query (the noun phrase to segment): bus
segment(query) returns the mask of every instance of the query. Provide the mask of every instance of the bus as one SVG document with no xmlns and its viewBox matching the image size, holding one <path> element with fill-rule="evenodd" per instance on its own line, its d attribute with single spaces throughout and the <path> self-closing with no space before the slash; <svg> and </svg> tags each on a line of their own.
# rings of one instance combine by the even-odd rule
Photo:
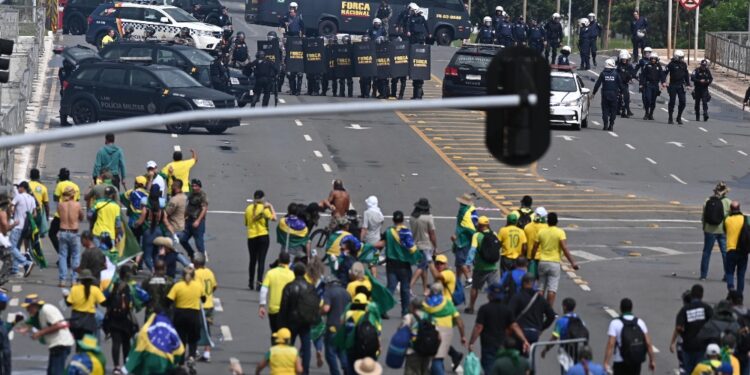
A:
<svg viewBox="0 0 750 375">
<path fill-rule="evenodd" d="M 246 0 L 245 18 L 248 23 L 272 26 L 279 26 L 280 20 L 288 10 L 288 4 L 294 1 L 299 5 L 299 9 L 305 23 L 305 35 L 334 35 L 338 33 L 355 34 L 364 34 L 371 25 L 381 1 L 319 0 Z M 468 39 L 471 33 L 471 25 L 468 13 L 462 0 L 390 0 L 390 4 L 392 11 L 389 27 L 392 32 L 400 12 L 412 1 L 419 5 L 423 10 L 433 37 L 430 43 L 434 42 L 440 45 L 449 45 L 453 40 L 462 39 Z"/>
</svg>

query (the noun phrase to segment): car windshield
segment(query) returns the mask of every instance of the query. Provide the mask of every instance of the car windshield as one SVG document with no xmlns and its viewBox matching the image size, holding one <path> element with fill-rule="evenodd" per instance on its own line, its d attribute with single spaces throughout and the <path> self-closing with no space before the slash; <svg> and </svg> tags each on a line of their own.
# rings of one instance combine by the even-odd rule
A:
<svg viewBox="0 0 750 375">
<path fill-rule="evenodd" d="M 577 91 L 577 88 L 574 77 L 571 76 L 567 77 L 555 76 L 551 76 L 551 91 L 556 92 L 573 92 Z"/>
<path fill-rule="evenodd" d="M 198 22 L 198 20 L 188 13 L 182 9 L 178 8 L 166 8 L 162 10 L 165 12 L 178 23 L 189 22 Z"/>
<path fill-rule="evenodd" d="M 210 65 L 214 60 L 212 56 L 206 52 L 198 49 L 190 48 L 186 48 L 181 51 L 184 55 L 193 65 L 198 66 L 203 66 Z"/>
<path fill-rule="evenodd" d="M 492 60 L 491 56 L 480 55 L 466 54 L 457 54 L 455 59 L 452 65 L 461 68 L 462 66 L 469 67 L 475 69 L 482 70 L 486 70 Z"/>
<path fill-rule="evenodd" d="M 166 88 L 176 88 L 199 87 L 201 86 L 201 84 L 185 72 L 178 70 L 168 70 L 157 70 L 151 71 L 165 84 Z"/>
</svg>

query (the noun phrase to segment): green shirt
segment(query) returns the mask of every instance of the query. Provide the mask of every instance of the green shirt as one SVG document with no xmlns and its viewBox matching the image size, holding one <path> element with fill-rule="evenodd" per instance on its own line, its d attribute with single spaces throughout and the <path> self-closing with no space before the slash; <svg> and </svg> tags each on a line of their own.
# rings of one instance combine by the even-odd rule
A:
<svg viewBox="0 0 750 375">
<path fill-rule="evenodd" d="M 470 251 L 474 253 L 474 268 L 479 271 L 494 271 L 498 269 L 498 263 L 489 263 L 483 260 L 482 255 L 478 253 L 484 238 L 485 233 L 492 231 L 489 229 L 484 232 L 476 232 L 472 238 Z"/>
<path fill-rule="evenodd" d="M 719 234 L 724 234 L 724 227 L 723 223 L 716 225 L 712 225 L 705 222 L 702 217 L 703 229 L 704 233 Z M 724 208 L 724 218 L 728 217 L 730 213 L 731 200 L 727 197 L 723 197 L 721 201 L 722 201 Z M 703 207 L 705 212 L 705 202 Z"/>
</svg>

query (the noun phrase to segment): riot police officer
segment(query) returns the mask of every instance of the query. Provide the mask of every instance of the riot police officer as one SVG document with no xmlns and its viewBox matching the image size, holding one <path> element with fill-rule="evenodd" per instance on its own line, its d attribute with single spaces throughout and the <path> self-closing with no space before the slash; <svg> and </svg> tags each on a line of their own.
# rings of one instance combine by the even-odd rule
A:
<svg viewBox="0 0 750 375">
<path fill-rule="evenodd" d="M 625 88 L 621 92 L 618 103 L 621 117 L 626 118 L 634 115 L 630 109 L 630 93 L 627 88 L 629 84 L 635 77 L 635 70 L 630 61 L 630 53 L 626 50 L 621 50 L 618 57 L 617 66 L 617 71 Z"/>
<path fill-rule="evenodd" d="M 346 94 L 349 98 L 353 98 L 353 79 L 352 75 L 353 73 L 350 67 L 347 71 L 347 76 L 343 78 L 339 78 L 339 97 L 345 97 L 345 83 L 347 90 Z M 342 36 L 342 44 L 347 45 L 351 45 L 351 39 L 349 35 Z M 351 66 L 351 55 L 346 57 L 350 66 Z"/>
<path fill-rule="evenodd" d="M 155 36 L 155 30 L 154 28 L 149 26 L 145 28 L 145 36 L 144 40 L 147 41 L 156 41 L 160 40 Z"/>
<path fill-rule="evenodd" d="M 591 53 L 591 57 L 594 67 L 598 66 L 596 60 L 597 48 L 597 39 L 601 36 L 603 29 L 596 19 L 596 15 L 593 13 L 589 13 L 588 16 L 589 24 L 588 28 L 589 34 L 589 41 L 590 45 L 589 48 Z"/>
<path fill-rule="evenodd" d="M 504 21 L 505 17 L 504 16 L 504 10 L 502 6 L 496 6 L 495 10 L 495 14 L 491 17 L 492 22 L 492 26 L 494 30 L 497 30 L 501 21 Z"/>
<path fill-rule="evenodd" d="M 248 51 L 248 47 L 245 41 L 245 36 L 244 32 L 238 32 L 236 38 L 235 36 L 234 45 L 232 48 L 232 65 L 236 67 L 242 68 L 248 63 L 249 55 Z"/>
<path fill-rule="evenodd" d="M 284 30 L 285 36 L 296 36 L 303 37 L 305 28 L 304 23 L 302 16 L 298 11 L 298 6 L 296 2 L 290 2 L 289 9 L 285 16 L 281 18 L 280 23 L 280 27 Z"/>
<path fill-rule="evenodd" d="M 283 57 L 284 55 L 284 44 L 279 42 L 280 56 L 278 63 L 279 71 L 277 77 L 278 77 L 276 87 L 278 92 L 282 88 L 286 77 L 285 66 Z M 278 40 L 278 34 L 274 31 L 269 31 L 267 34 L 267 41 L 274 42 L 272 41 Z M 290 92 L 291 94 L 291 87 Z"/>
<path fill-rule="evenodd" d="M 528 44 L 530 48 L 536 51 L 541 55 L 544 49 L 544 46 L 546 42 L 545 37 L 545 33 L 543 29 L 538 24 L 534 18 L 530 19 L 530 24 L 527 32 Z"/>
<path fill-rule="evenodd" d="M 650 47 L 645 47 L 643 50 L 642 56 L 640 60 L 637 63 L 635 67 L 635 73 L 638 74 L 638 71 L 642 69 L 647 65 L 649 64 L 649 62 L 650 56 L 652 52 L 652 48 Z"/>
<path fill-rule="evenodd" d="M 229 29 L 223 29 L 222 36 L 216 48 L 221 52 L 230 56 L 233 45 L 232 40 L 233 31 Z"/>
<path fill-rule="evenodd" d="M 554 64 L 557 58 L 557 51 L 560 46 L 562 40 L 563 32 L 562 26 L 560 22 L 561 17 L 559 13 L 554 13 L 551 20 L 546 23 L 544 27 L 545 32 L 545 36 L 547 43 L 545 47 L 545 59 L 551 62 L 549 64 Z"/>
<path fill-rule="evenodd" d="M 394 32 L 389 35 L 392 39 L 397 38 L 401 38 L 405 37 L 408 26 L 408 21 L 412 7 L 418 8 L 415 3 L 410 3 L 404 7 L 398 15 L 396 19 L 396 23 L 394 27 Z"/>
<path fill-rule="evenodd" d="M 681 116 L 686 106 L 685 86 L 690 87 L 690 75 L 687 68 L 687 65 L 684 61 L 684 52 L 681 50 L 675 50 L 672 59 L 666 68 L 666 73 L 670 78 L 668 87 L 667 88 L 669 96 L 668 109 L 669 116 L 668 123 L 673 125 L 673 114 L 675 103 L 675 96 L 679 101 L 678 106 L 677 123 L 682 125 L 682 120 Z"/>
<path fill-rule="evenodd" d="M 708 67 L 709 60 L 703 59 L 701 62 L 699 67 L 694 70 L 691 78 L 695 85 L 695 88 L 693 92 L 693 97 L 695 101 L 694 108 L 696 121 L 699 121 L 700 115 L 700 104 L 702 103 L 704 121 L 708 121 L 708 103 L 711 97 L 709 93 L 709 87 L 714 79 Z"/>
<path fill-rule="evenodd" d="M 503 17 L 499 21 L 496 30 L 497 44 L 507 47 L 513 47 L 513 27 L 512 23 L 508 19 L 506 13 L 503 13 Z"/>
<path fill-rule="evenodd" d="M 370 92 L 372 87 L 373 77 L 371 76 L 360 76 L 359 78 L 360 94 L 359 98 L 370 98 Z M 360 40 L 364 43 L 370 43 L 370 37 L 366 35 Z"/>
<path fill-rule="evenodd" d="M 493 44 L 495 40 L 495 31 L 492 26 L 492 18 L 488 16 L 483 18 L 483 24 L 479 28 L 477 38 L 478 42 L 482 44 Z"/>
<path fill-rule="evenodd" d="M 624 88 L 621 80 L 616 68 L 614 59 L 607 59 L 605 63 L 605 68 L 598 78 L 595 84 L 593 94 L 595 96 L 601 86 L 602 88 L 602 95 L 601 99 L 602 117 L 603 130 L 612 132 L 617 113 L 618 99 L 621 92 Z"/>
<path fill-rule="evenodd" d="M 275 64 L 269 59 L 267 57 L 264 51 L 258 51 L 256 54 L 256 60 L 247 66 L 245 70 L 248 68 L 253 70 L 255 77 L 255 85 L 254 90 L 255 94 L 253 98 L 252 107 L 255 107 L 260 98 L 261 94 L 263 95 L 262 104 L 263 107 L 268 107 L 271 92 L 276 90 L 275 83 L 275 79 L 278 74 L 278 70 Z"/>
<path fill-rule="evenodd" d="M 566 45 L 562 47 L 560 56 L 558 57 L 557 61 L 557 65 L 562 65 L 567 66 L 571 65 L 569 58 L 571 53 L 571 47 Z"/>
<path fill-rule="evenodd" d="M 389 27 L 390 23 L 390 19 L 392 15 L 392 10 L 387 0 L 382 0 L 380 5 L 375 14 L 376 18 L 381 20 L 384 31 L 387 37 L 390 31 Z"/>
<path fill-rule="evenodd" d="M 387 34 L 385 29 L 382 25 L 382 20 L 379 18 L 375 18 L 372 23 L 372 28 L 367 30 L 367 35 L 373 40 L 377 41 L 381 37 L 385 38 Z"/>
<path fill-rule="evenodd" d="M 646 18 L 640 17 L 639 11 L 635 10 L 633 13 L 633 19 L 630 25 L 631 37 L 633 48 L 633 55 L 634 59 L 638 60 L 639 50 L 644 48 L 648 45 L 646 38 L 648 26 L 648 22 Z"/>
<path fill-rule="evenodd" d="M 122 37 L 122 40 L 124 40 L 128 41 L 133 39 L 134 37 L 133 38 L 134 27 L 132 26 L 128 26 L 125 31 L 125 32 Z"/>
<path fill-rule="evenodd" d="M 376 97 L 378 99 L 387 99 L 389 95 L 388 77 L 381 77 L 379 73 L 378 76 L 374 78 L 373 97 Z M 382 45 L 387 43 L 386 37 L 382 36 L 375 40 L 377 45 Z"/>
<path fill-rule="evenodd" d="M 523 16 L 519 16 L 515 22 L 512 27 L 512 31 L 513 45 L 517 46 L 521 46 L 526 45 L 527 41 L 527 26 L 525 22 Z"/>
<path fill-rule="evenodd" d="M 226 66 L 226 59 L 228 56 L 220 52 L 218 56 L 214 60 L 210 66 L 209 69 L 211 83 L 213 88 L 219 91 L 227 91 L 229 84 L 229 72 Z"/>
<path fill-rule="evenodd" d="M 323 76 L 322 82 L 321 95 L 326 96 L 329 88 L 329 84 L 332 91 L 332 95 L 333 97 L 337 96 L 338 88 L 338 82 L 335 76 L 335 57 L 332 49 L 337 42 L 336 34 L 326 38 L 326 55 L 325 57 L 327 69 Z"/>
<path fill-rule="evenodd" d="M 579 30 L 579 46 L 581 62 L 581 67 L 580 65 L 579 70 L 586 70 L 590 69 L 590 58 L 591 52 L 590 48 L 591 44 L 590 37 L 591 39 L 591 33 L 589 30 L 590 21 L 586 18 L 582 18 L 579 22 L 580 27 Z"/>
<path fill-rule="evenodd" d="M 179 34 L 174 37 L 174 42 L 175 44 L 179 44 L 186 45 L 191 47 L 195 47 L 195 43 L 194 40 L 190 34 L 190 30 L 186 27 L 182 27 L 179 33 Z"/>
<path fill-rule="evenodd" d="M 217 26 L 221 27 L 225 29 L 231 29 L 232 23 L 231 17 L 229 15 L 228 10 L 226 7 L 222 7 L 222 10 L 220 16 L 219 14 L 218 22 Z"/>
<path fill-rule="evenodd" d="M 656 99 L 660 94 L 660 84 L 664 84 L 664 71 L 662 67 L 659 63 L 659 58 L 657 54 L 652 52 L 649 57 L 649 63 L 642 69 L 639 80 L 639 87 L 642 97 L 645 111 L 644 120 L 654 120 L 653 115 L 656 103 Z"/>
<path fill-rule="evenodd" d="M 424 44 L 427 38 L 431 37 L 429 30 L 427 22 L 423 15 L 423 10 L 417 7 L 417 9 L 414 9 L 409 17 L 407 37 L 409 38 L 411 44 Z"/>
</svg>

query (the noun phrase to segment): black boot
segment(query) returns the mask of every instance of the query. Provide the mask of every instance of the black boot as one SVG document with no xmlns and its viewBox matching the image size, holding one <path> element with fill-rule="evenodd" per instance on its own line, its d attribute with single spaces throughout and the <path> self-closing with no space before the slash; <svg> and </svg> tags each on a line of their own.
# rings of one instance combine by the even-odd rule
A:
<svg viewBox="0 0 750 375">
<path fill-rule="evenodd" d="M 627 112 L 627 117 L 631 117 L 635 115 L 633 113 L 628 107 Z"/>
<path fill-rule="evenodd" d="M 695 121 L 699 121 L 700 119 L 700 113 L 701 112 L 697 111 L 695 113 Z"/>
<path fill-rule="evenodd" d="M 678 125 L 679 124 L 681 125 L 683 124 L 682 119 L 682 115 L 683 111 L 679 109 L 676 121 Z"/>
<path fill-rule="evenodd" d="M 671 112 L 669 113 L 668 124 L 672 124 L 674 123 L 673 120 L 673 116 Z"/>
<path fill-rule="evenodd" d="M 706 113 L 704 113 L 704 117 L 702 118 L 704 118 L 704 122 L 707 122 L 709 118 L 708 114 Z"/>
<path fill-rule="evenodd" d="M 647 109 L 646 108 L 645 113 L 643 119 L 644 120 L 649 120 L 650 118 L 649 114 L 649 110 Z"/>
</svg>

